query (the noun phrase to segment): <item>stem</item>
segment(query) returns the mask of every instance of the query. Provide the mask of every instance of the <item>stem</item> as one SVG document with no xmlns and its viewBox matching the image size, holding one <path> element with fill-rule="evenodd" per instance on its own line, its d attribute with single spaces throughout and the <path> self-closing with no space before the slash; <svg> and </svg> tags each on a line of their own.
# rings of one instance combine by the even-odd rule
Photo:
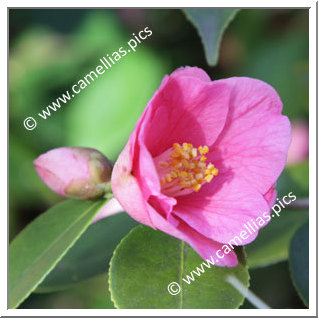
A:
<svg viewBox="0 0 318 318">
<path fill-rule="evenodd" d="M 252 292 L 245 287 L 236 277 L 232 275 L 228 275 L 226 278 L 226 281 L 230 283 L 236 290 L 248 299 L 250 303 L 254 305 L 257 309 L 271 309 L 270 307 L 257 296 Z"/>
<path fill-rule="evenodd" d="M 111 181 L 110 181 L 106 183 L 105 184 L 105 189 L 106 193 L 112 193 L 111 185 Z"/>
<path fill-rule="evenodd" d="M 301 199 L 297 199 L 297 200 L 292 202 L 288 207 L 288 208 L 293 209 L 301 210 L 304 209 L 309 209 L 309 198 L 299 198 Z"/>
<path fill-rule="evenodd" d="M 97 186 L 98 189 L 102 190 L 105 194 L 105 196 L 110 193 L 112 194 L 111 184 L 110 180 L 109 182 L 101 183 L 100 182 Z"/>
</svg>

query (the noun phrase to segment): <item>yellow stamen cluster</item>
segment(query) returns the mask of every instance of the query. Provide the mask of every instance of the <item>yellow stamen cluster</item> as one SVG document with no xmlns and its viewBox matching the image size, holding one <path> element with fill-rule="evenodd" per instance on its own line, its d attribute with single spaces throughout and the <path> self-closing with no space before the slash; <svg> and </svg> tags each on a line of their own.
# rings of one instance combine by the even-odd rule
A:
<svg viewBox="0 0 318 318">
<path fill-rule="evenodd" d="M 207 157 L 204 155 L 209 152 L 209 148 L 206 146 L 199 146 L 198 148 L 194 148 L 192 144 L 188 143 L 184 143 L 181 145 L 178 143 L 174 143 L 172 152 L 171 152 L 169 160 L 160 163 L 162 167 L 168 167 L 172 170 L 161 179 L 161 185 L 167 185 L 175 181 L 181 188 L 188 189 L 192 188 L 195 192 L 199 191 L 203 184 L 211 182 L 214 176 L 218 175 L 218 169 L 211 163 L 206 164 Z"/>
</svg>

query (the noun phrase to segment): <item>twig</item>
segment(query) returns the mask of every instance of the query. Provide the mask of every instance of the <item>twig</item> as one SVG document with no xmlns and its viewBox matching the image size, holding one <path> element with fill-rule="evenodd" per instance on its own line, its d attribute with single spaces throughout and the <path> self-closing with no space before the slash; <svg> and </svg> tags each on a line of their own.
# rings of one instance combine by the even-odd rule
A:
<svg viewBox="0 0 318 318">
<path fill-rule="evenodd" d="M 293 209 L 309 209 L 309 198 L 302 198 L 298 199 L 292 202 L 288 207 L 288 208 Z"/>
</svg>

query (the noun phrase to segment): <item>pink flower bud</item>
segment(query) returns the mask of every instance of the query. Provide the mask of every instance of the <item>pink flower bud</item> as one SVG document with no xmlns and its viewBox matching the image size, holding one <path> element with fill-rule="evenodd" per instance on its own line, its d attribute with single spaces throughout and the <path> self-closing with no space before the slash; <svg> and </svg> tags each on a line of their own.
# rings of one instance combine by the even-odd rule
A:
<svg viewBox="0 0 318 318">
<path fill-rule="evenodd" d="M 291 124 L 292 130 L 292 139 L 291 144 L 289 148 L 287 159 L 287 165 L 291 165 L 299 163 L 308 158 L 309 154 L 309 128 L 307 123 L 303 121 L 296 121 Z"/>
<path fill-rule="evenodd" d="M 103 195 L 106 190 L 106 182 L 110 181 L 112 167 L 111 163 L 103 154 L 96 150 L 90 148 L 68 147 L 64 147 L 51 150 L 41 155 L 34 160 L 34 165 L 37 172 L 41 178 L 50 189 L 63 196 L 80 199 L 93 199 Z"/>
</svg>

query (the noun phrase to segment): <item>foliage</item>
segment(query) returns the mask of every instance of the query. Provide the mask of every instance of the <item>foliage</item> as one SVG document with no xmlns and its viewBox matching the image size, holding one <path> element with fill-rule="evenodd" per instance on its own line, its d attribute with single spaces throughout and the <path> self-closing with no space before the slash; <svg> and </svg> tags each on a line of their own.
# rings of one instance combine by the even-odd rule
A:
<svg viewBox="0 0 318 318">
<path fill-rule="evenodd" d="M 204 9 L 206 10 L 198 9 L 184 9 L 185 14 L 197 29 L 201 37 L 207 60 L 209 65 L 213 66 L 217 64 L 221 39 L 224 32 L 226 28 L 230 22 L 234 17 L 238 10 L 239 9 Z"/>
<path fill-rule="evenodd" d="M 203 267 L 206 271 L 199 277 L 194 276 L 195 280 L 189 284 L 181 279 L 194 270 L 198 270 L 202 262 L 202 258 L 191 248 L 185 243 L 163 233 L 144 226 L 138 226 L 123 239 L 114 252 L 111 262 L 109 282 L 112 300 L 117 308 L 150 308 L 163 309 L 170 308 L 179 309 L 188 308 L 193 309 L 220 308 L 238 308 L 242 303 L 245 297 L 226 281 L 228 275 L 236 276 L 247 288 L 249 283 L 249 276 L 244 256 L 241 257 L 240 264 L 233 268 L 212 266 L 208 269 Z M 170 295 L 166 289 L 171 282 L 178 282 L 181 290 L 178 295 Z"/>
<path fill-rule="evenodd" d="M 308 308 L 309 304 L 309 223 L 307 222 L 296 232 L 291 242 L 290 251 L 290 256 L 289 258 L 291 274 L 296 288 L 305 304 Z"/>
<path fill-rule="evenodd" d="M 20 233 L 15 238 L 10 246 L 9 255 L 9 262 L 11 265 L 9 273 L 9 308 L 16 308 L 37 286 L 54 267 L 62 257 L 86 229 L 99 209 L 105 202 L 100 200 L 96 202 L 68 200 L 61 203 L 53 207 L 45 213 L 41 214 L 38 218 L 31 223 Z"/>
</svg>

